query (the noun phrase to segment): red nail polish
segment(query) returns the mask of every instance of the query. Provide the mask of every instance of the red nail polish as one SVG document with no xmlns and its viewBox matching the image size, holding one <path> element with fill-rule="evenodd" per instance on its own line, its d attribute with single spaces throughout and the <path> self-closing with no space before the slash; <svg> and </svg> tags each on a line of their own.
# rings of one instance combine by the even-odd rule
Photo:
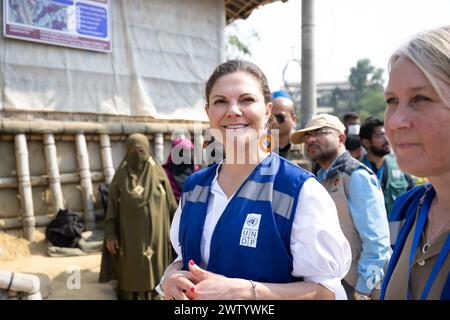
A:
<svg viewBox="0 0 450 320">
<path fill-rule="evenodd" d="M 193 266 L 194 264 L 195 266 L 195 264 L 194 260 L 190 259 L 189 262 L 189 264 Z"/>
<path fill-rule="evenodd" d="M 191 287 L 190 291 L 193 293 L 195 293 L 195 288 L 193 287 Z"/>
</svg>

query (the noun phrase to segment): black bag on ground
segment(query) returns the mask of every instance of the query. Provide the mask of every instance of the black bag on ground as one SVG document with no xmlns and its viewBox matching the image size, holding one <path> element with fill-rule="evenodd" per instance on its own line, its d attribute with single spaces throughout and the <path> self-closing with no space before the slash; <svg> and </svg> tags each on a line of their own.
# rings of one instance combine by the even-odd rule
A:
<svg viewBox="0 0 450 320">
<path fill-rule="evenodd" d="M 55 246 L 62 247 L 68 247 L 73 248 L 78 246 L 78 242 L 81 238 L 81 234 L 84 229 L 84 224 L 79 216 L 75 213 L 69 211 L 65 209 L 60 209 L 57 214 L 56 218 L 51 221 L 47 227 L 45 232 L 46 238 L 49 241 Z"/>
</svg>

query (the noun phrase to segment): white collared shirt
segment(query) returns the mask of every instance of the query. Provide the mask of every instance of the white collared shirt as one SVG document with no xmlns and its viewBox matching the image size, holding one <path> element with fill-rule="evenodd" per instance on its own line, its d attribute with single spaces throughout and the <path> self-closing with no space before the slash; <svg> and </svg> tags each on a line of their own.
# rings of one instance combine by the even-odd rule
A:
<svg viewBox="0 0 450 320">
<path fill-rule="evenodd" d="M 324 187 L 313 178 L 306 180 L 299 194 L 299 198 L 292 227 L 290 248 L 293 258 L 293 266 L 292 277 L 304 277 L 304 280 L 319 283 L 326 287 L 335 293 L 336 299 L 346 300 L 346 294 L 340 280 L 347 274 L 351 264 L 351 251 L 350 246 L 340 227 L 334 202 Z M 204 227 L 201 239 L 201 250 L 202 262 L 209 262 L 211 238 L 219 218 L 234 195 L 228 198 L 219 185 L 216 175 L 211 185 L 207 211 Z M 176 260 L 182 260 L 181 248 L 178 240 L 181 206 L 179 206 L 173 218 L 170 233 L 171 242 L 178 256 Z"/>
</svg>

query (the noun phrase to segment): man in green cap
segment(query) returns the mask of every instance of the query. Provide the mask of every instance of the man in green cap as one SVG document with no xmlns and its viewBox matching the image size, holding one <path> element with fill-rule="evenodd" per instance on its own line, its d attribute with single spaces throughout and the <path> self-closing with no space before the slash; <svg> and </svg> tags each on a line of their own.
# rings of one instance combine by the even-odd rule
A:
<svg viewBox="0 0 450 320">
<path fill-rule="evenodd" d="M 165 269 L 173 259 L 169 236 L 170 232 L 170 224 L 177 205 L 170 184 L 163 168 L 152 158 L 147 137 L 141 134 L 131 134 L 127 141 L 127 153 L 116 172 L 109 189 L 108 207 L 105 219 L 105 244 L 103 252 L 99 282 L 106 282 L 114 279 L 118 279 L 118 299 L 158 299 L 159 297 L 154 288 L 158 283 Z"/>
</svg>

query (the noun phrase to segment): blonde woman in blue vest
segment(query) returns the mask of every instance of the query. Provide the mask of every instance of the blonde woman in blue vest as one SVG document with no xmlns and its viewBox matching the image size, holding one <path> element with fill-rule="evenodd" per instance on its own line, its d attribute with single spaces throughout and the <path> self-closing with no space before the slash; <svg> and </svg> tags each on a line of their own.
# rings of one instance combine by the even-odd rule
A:
<svg viewBox="0 0 450 320">
<path fill-rule="evenodd" d="M 173 220 L 171 230 L 171 242 L 179 257 L 166 271 L 159 288 L 166 299 L 180 300 L 194 299 L 346 299 L 345 292 L 340 282 L 348 271 L 351 260 L 350 247 L 340 228 L 335 206 L 332 199 L 316 179 L 308 172 L 280 157 L 266 148 L 267 127 L 271 114 L 271 95 L 266 78 L 260 69 L 252 63 L 232 60 L 218 66 L 206 84 L 206 110 L 215 138 L 224 145 L 226 157 L 222 163 L 213 165 L 194 174 L 186 181 L 178 209 Z"/>
<path fill-rule="evenodd" d="M 427 177 L 431 184 L 417 187 L 398 198 L 394 204 L 391 214 L 391 227 L 401 227 L 382 288 L 382 299 L 450 299 L 450 260 L 448 255 L 450 246 L 450 70 L 450 26 L 420 33 L 393 54 L 389 64 L 389 80 L 385 93 L 387 104 L 385 115 L 385 130 L 398 162 L 400 169 L 416 176 Z"/>
</svg>

